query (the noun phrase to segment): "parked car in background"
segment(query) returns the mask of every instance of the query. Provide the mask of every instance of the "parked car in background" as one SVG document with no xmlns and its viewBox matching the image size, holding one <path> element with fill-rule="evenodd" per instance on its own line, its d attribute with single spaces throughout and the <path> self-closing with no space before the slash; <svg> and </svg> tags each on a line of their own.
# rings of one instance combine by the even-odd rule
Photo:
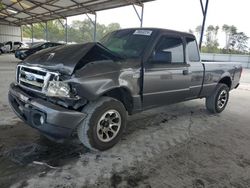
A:
<svg viewBox="0 0 250 188">
<path fill-rule="evenodd" d="M 24 44 L 21 42 L 12 42 L 12 47 L 10 51 L 10 52 L 14 52 L 18 49 L 22 47 Z"/>
<path fill-rule="evenodd" d="M 26 49 L 30 48 L 29 45 L 23 42 L 14 42 L 13 49 L 12 47 L 12 52 L 14 52 L 19 49 Z"/>
<path fill-rule="evenodd" d="M 2 43 L 0 43 L 0 54 L 6 53 L 5 52 L 6 50 L 4 44 Z"/>
<path fill-rule="evenodd" d="M 19 49 L 15 51 L 15 57 L 21 60 L 23 60 L 29 56 L 41 50 L 46 49 L 48 48 L 57 46 L 62 45 L 61 43 L 47 42 L 43 43 L 38 43 L 32 46 L 28 49 Z"/>
<path fill-rule="evenodd" d="M 16 42 L 10 41 L 6 42 L 5 42 L 1 44 L 0 49 L 0 53 L 7 53 L 14 52 L 18 49 L 23 48 L 28 48 L 30 47 L 26 44 L 22 42 L 14 41 Z"/>
<path fill-rule="evenodd" d="M 4 53 L 10 53 L 13 45 L 11 41 L 7 41 L 9 42 L 5 42 L 4 45 Z"/>
</svg>

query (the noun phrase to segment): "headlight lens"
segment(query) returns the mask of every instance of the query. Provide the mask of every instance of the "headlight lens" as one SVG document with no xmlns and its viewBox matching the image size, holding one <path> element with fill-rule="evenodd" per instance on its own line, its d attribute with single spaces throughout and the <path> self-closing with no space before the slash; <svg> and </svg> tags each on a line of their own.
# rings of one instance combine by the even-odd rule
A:
<svg viewBox="0 0 250 188">
<path fill-rule="evenodd" d="M 70 87 L 67 83 L 60 81 L 50 81 L 48 87 L 47 91 L 47 95 L 53 97 L 70 97 Z"/>
</svg>

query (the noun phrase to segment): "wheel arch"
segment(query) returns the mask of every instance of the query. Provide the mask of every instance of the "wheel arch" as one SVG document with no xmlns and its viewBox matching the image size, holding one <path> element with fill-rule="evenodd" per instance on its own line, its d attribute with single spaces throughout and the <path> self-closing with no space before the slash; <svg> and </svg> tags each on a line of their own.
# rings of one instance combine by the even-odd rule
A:
<svg viewBox="0 0 250 188">
<path fill-rule="evenodd" d="M 218 83 L 222 83 L 228 86 L 230 90 L 232 85 L 232 81 L 230 77 L 231 76 L 225 76 L 221 78 Z"/>
<path fill-rule="evenodd" d="M 133 109 L 133 98 L 131 93 L 129 89 L 125 87 L 114 87 L 116 88 L 112 88 L 107 91 L 106 91 L 99 96 L 106 96 L 114 98 L 118 100 L 122 103 L 129 114 L 131 114 Z"/>
</svg>

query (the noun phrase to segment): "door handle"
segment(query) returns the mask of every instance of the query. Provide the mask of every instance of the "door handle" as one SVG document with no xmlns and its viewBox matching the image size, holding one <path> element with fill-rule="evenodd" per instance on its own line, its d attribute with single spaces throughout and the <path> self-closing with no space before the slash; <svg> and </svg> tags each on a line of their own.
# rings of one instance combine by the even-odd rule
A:
<svg viewBox="0 0 250 188">
<path fill-rule="evenodd" d="M 188 75 L 192 73 L 193 72 L 188 69 L 184 69 L 183 71 L 183 75 Z"/>
</svg>

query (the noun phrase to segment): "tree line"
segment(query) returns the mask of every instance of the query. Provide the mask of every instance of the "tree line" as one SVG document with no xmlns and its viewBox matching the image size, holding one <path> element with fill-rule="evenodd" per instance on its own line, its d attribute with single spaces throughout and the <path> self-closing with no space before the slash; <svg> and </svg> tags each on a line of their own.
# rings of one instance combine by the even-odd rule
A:
<svg viewBox="0 0 250 188">
<path fill-rule="evenodd" d="M 67 24 L 67 28 L 68 42 L 81 43 L 89 42 L 93 41 L 93 37 L 94 27 L 91 21 L 87 19 L 86 19 L 82 21 L 73 21 L 72 24 L 68 25 Z M 48 37 L 48 41 L 54 42 L 61 41 L 65 41 L 66 34 L 65 23 L 63 23 L 63 20 L 55 20 L 51 21 L 47 22 Z M 110 32 L 121 28 L 120 24 L 116 23 L 112 23 L 108 25 L 101 24 L 97 23 L 97 40 L 99 40 L 105 36 L 106 34 Z M 33 37 L 36 39 L 46 39 L 46 31 L 45 33 L 46 28 L 44 23 L 36 23 L 38 24 L 33 24 Z M 27 38 L 31 38 L 32 36 L 32 30 L 31 25 L 25 25 L 27 26 L 23 26 L 23 37 Z"/>
<path fill-rule="evenodd" d="M 1 10 L 6 7 L 4 5 L 1 1 L 0 4 L 0 10 Z"/>
<path fill-rule="evenodd" d="M 250 49 L 248 46 L 248 42 L 249 38 L 244 32 L 238 31 L 237 27 L 233 25 L 229 25 L 225 24 L 220 28 L 219 26 L 209 25 L 206 29 L 206 30 L 202 47 L 202 52 L 209 53 L 224 53 L 229 54 L 227 53 L 242 54 L 250 54 Z M 218 41 L 218 33 L 220 30 L 224 33 L 225 37 L 225 45 L 224 47 L 220 47 L 220 45 Z M 193 33 L 199 40 L 201 31 L 201 26 L 197 26 L 194 30 L 189 30 L 189 32 Z"/>
<path fill-rule="evenodd" d="M 202 48 L 202 52 L 209 53 L 225 53 L 246 54 L 250 54 L 250 49 L 248 46 L 248 40 L 249 38 L 244 32 L 238 31 L 237 26 L 224 24 L 221 28 L 219 26 L 209 25 L 206 29 L 203 43 Z M 68 43 L 69 42 L 81 43 L 93 41 L 93 35 L 94 27 L 91 21 L 87 19 L 80 21 L 79 20 L 71 22 L 73 23 L 67 26 Z M 48 34 L 48 40 L 53 42 L 60 41 L 65 41 L 65 25 L 62 20 L 55 20 L 47 22 Z M 108 25 L 101 24 L 97 23 L 97 41 L 104 37 L 107 33 L 121 28 L 120 23 L 112 23 Z M 45 28 L 45 24 L 39 23 L 37 24 L 33 24 L 33 34 L 34 38 L 39 39 L 46 39 Z M 23 26 L 23 36 L 29 38 L 32 36 L 31 31 L 31 25 Z M 225 46 L 221 47 L 218 40 L 218 36 L 219 31 L 223 32 L 225 36 Z M 194 30 L 189 30 L 189 32 L 193 33 L 199 40 L 201 31 L 201 26 L 197 26 Z"/>
</svg>

